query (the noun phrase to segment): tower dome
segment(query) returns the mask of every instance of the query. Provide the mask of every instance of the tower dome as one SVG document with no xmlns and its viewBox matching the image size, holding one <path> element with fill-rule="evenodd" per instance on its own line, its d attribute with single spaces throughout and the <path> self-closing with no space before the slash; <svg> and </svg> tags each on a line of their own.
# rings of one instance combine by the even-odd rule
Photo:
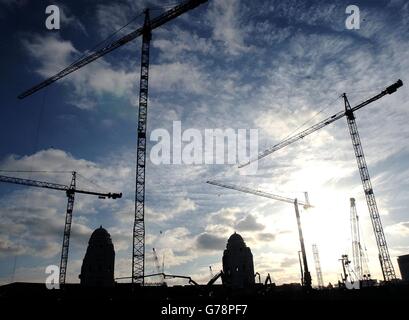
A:
<svg viewBox="0 0 409 320">
<path fill-rule="evenodd" d="M 232 248 L 242 248 L 246 247 L 246 245 L 241 235 L 234 232 L 229 238 L 227 244 L 227 249 Z"/>
<path fill-rule="evenodd" d="M 112 245 L 112 241 L 110 235 L 107 230 L 101 226 L 93 232 L 90 238 L 89 243 L 99 243 L 103 244 L 103 243 Z"/>
</svg>

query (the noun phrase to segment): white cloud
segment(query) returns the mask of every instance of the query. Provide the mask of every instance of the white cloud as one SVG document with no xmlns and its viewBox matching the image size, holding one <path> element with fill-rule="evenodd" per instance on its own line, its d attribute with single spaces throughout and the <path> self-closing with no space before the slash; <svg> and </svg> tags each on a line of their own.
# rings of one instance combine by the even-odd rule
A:
<svg viewBox="0 0 409 320">
<path fill-rule="evenodd" d="M 406 222 L 400 222 L 396 224 L 392 225 L 389 226 L 385 228 L 385 232 L 386 232 L 392 236 L 394 236 L 407 237 L 409 234 L 409 221 L 404 221 Z"/>
<path fill-rule="evenodd" d="M 114 67 L 102 58 L 86 66 L 59 80 L 63 83 L 68 84 L 74 88 L 74 95 L 68 96 L 71 103 L 81 108 L 92 108 L 95 104 L 95 96 L 101 95 L 107 93 L 117 97 L 129 97 L 130 101 L 135 99 L 131 89 L 135 88 L 139 78 L 139 73 L 136 68 L 131 73 L 120 67 Z M 45 78 L 52 76 L 73 62 L 74 58 L 79 56 L 79 52 L 70 41 L 61 40 L 58 36 L 47 36 L 41 37 L 37 35 L 32 37 L 30 40 L 26 39 L 23 40 L 23 45 L 31 57 L 35 59 L 39 66 L 35 68 L 35 72 Z"/>
<path fill-rule="evenodd" d="M 151 80 L 150 87 L 161 92 L 175 92 L 179 90 L 183 93 L 192 93 L 199 94 L 207 92 L 208 84 L 208 80 L 206 74 L 201 72 L 197 66 L 187 63 L 174 62 L 151 66 L 151 74 L 150 76 Z"/>
<path fill-rule="evenodd" d="M 98 24 L 98 29 L 103 37 L 107 37 L 122 27 L 136 17 L 136 20 L 120 32 L 120 36 L 128 33 L 143 25 L 144 17 L 143 11 L 148 5 L 146 1 L 134 1 L 128 0 L 126 1 L 111 2 L 108 4 L 98 4 L 96 8 L 96 20 Z"/>
<path fill-rule="evenodd" d="M 170 221 L 179 215 L 195 211 L 196 207 L 195 202 L 188 198 L 180 198 L 175 200 L 172 207 L 169 207 L 169 203 L 164 211 L 158 211 L 149 207 L 146 208 L 146 211 L 149 221 L 157 222 L 160 221 Z"/>
<path fill-rule="evenodd" d="M 344 9 L 338 12 L 339 6 L 321 1 L 316 5 L 307 6 L 298 1 L 273 1 L 257 4 L 234 1 L 211 1 L 207 7 L 206 25 L 191 20 L 198 29 L 185 30 L 176 22 L 155 31 L 151 48 L 158 49 L 152 54 L 150 82 L 152 111 L 149 115 L 149 127 L 166 127 L 174 120 L 182 120 L 184 126 L 207 128 L 215 127 L 260 128 L 260 150 L 275 143 L 311 118 L 342 92 L 346 92 L 354 104 L 377 93 L 385 86 L 408 73 L 409 56 L 401 53 L 409 51 L 406 33 L 407 17 L 395 16 L 400 26 L 389 25 L 384 13 L 377 15 L 367 11 L 372 22 L 362 26 L 362 31 L 344 31 Z M 220 250 L 197 250 L 197 241 L 208 235 L 214 236 L 221 246 L 235 230 L 239 222 L 251 217 L 260 230 L 240 231 L 253 252 L 256 268 L 265 278 L 267 271 L 279 282 L 299 282 L 298 265 L 280 266 L 296 259 L 299 245 L 293 206 L 251 196 L 216 190 L 204 185 L 206 179 L 215 175 L 277 194 L 302 197 L 302 191 L 309 191 L 311 202 L 316 208 L 301 213 L 308 258 L 312 265 L 311 242 L 319 243 L 325 281 L 335 281 L 339 272 L 339 256 L 350 250 L 348 201 L 350 196 L 357 197 L 371 260 L 372 274 L 380 277 L 376 246 L 345 121 L 341 120 L 260 162 L 258 174 L 253 177 L 239 177 L 237 168 L 221 166 L 152 166 L 148 162 L 146 195 L 147 248 L 154 247 L 165 256 L 165 267 L 174 272 L 191 274 L 205 280 L 209 278 L 207 260 L 220 264 Z M 357 120 L 392 255 L 404 253 L 406 241 L 406 171 L 401 167 L 407 162 L 408 112 L 409 93 L 403 87 L 398 92 L 366 107 L 357 113 Z M 128 197 L 119 202 L 98 202 L 85 197 L 78 199 L 76 223 L 80 224 L 79 233 L 84 235 L 95 227 L 99 208 L 112 212 L 109 228 L 119 254 L 117 262 L 117 275 L 130 276 L 131 229 L 134 209 L 134 152 L 109 163 L 99 164 L 72 156 L 60 151 L 48 152 L 25 158 L 13 156 L 6 164 L 17 168 L 44 168 L 85 170 L 89 177 L 97 177 L 98 183 L 126 193 Z M 138 59 L 127 65 L 128 61 L 112 64 L 103 59 L 64 79 L 67 87 L 74 90 L 70 97 L 80 108 L 93 108 L 97 103 L 95 96 L 106 94 L 124 96 L 134 101 L 138 85 Z M 37 72 L 43 76 L 57 71 L 70 62 L 79 52 L 71 42 L 53 37 L 27 40 L 28 53 L 40 63 Z M 112 4 L 99 18 L 99 29 L 104 37 L 127 21 L 141 3 L 129 0 L 125 5 Z M 1 237 L 0 245 L 5 252 L 31 252 L 25 243 L 17 243 L 13 237 Z M 307 126 L 343 108 L 342 101 L 337 99 Z M 8 229 L 15 235 L 25 229 L 21 212 L 17 224 L 7 222 Z M 56 195 L 60 202 L 50 199 L 51 207 L 63 215 L 65 199 Z M 126 46 L 139 54 L 140 40 Z M 42 45 L 55 51 L 48 57 Z M 52 218 L 47 227 L 59 229 Z M 66 183 L 70 180 L 67 175 L 56 180 Z M 43 254 L 55 250 L 42 246 Z M 408 6 L 403 6 L 400 14 L 406 14 Z M 29 223 L 40 225 L 40 217 Z M 37 210 L 45 208 L 36 203 Z M 44 202 L 50 200 L 39 195 Z M 52 216 L 58 213 L 43 213 Z M 240 59 L 238 65 L 233 58 Z"/>
<path fill-rule="evenodd" d="M 211 55 L 216 53 L 216 48 L 210 39 L 201 37 L 197 34 L 190 30 L 188 31 L 182 29 L 178 27 L 174 27 L 170 29 L 164 28 L 158 29 L 155 33 L 155 37 L 153 40 L 153 47 L 160 49 L 162 53 L 162 57 L 167 60 L 178 61 L 186 57 L 185 53 L 197 53 L 205 55 Z"/>
<path fill-rule="evenodd" d="M 0 238 L 0 255 L 5 256 L 13 255 L 55 260 L 54 265 L 59 263 L 58 256 L 61 251 L 61 243 L 66 207 L 66 197 L 64 192 L 38 188 L 23 187 L 7 193 L 0 198 L 1 205 L 0 214 L 0 229 L 2 234 L 7 235 Z M 17 173 L 7 173 L 19 177 L 59 183 L 66 185 L 70 183 L 70 173 L 60 174 L 51 173 L 64 171 L 68 169 L 75 170 L 83 174 L 78 176 L 77 188 L 89 190 L 95 190 L 99 184 L 98 192 L 124 192 L 124 197 L 131 192 L 125 179 L 132 171 L 127 165 L 126 160 L 128 156 L 124 155 L 122 159 L 116 155 L 116 162 L 108 161 L 109 165 L 99 164 L 82 159 L 77 159 L 62 150 L 50 149 L 40 151 L 32 155 L 22 157 L 15 155 L 11 155 L 3 159 L 0 163 L 0 167 L 4 170 L 34 171 L 45 170 L 49 172 Z M 128 221 L 132 219 L 133 213 L 127 205 L 129 201 L 113 200 L 101 200 L 96 197 L 84 196 L 77 194 L 74 207 L 74 214 L 71 234 L 69 271 L 78 274 L 80 269 L 76 269 L 73 262 L 77 258 L 81 258 L 93 229 L 102 224 L 108 224 L 108 230 L 113 238 L 115 247 L 120 256 L 122 250 L 127 256 L 131 240 L 131 229 Z M 105 212 L 119 213 L 110 217 Z M 93 179 L 92 183 L 87 179 L 83 175 Z M 1 186 L 7 190 L 7 185 Z M 128 211 L 122 213 L 120 209 Z M 74 277 L 74 282 L 79 280 Z"/>
<path fill-rule="evenodd" d="M 242 14 L 243 7 L 238 0 L 215 0 L 210 3 L 207 16 L 208 21 L 212 28 L 213 33 L 212 38 L 217 41 L 221 42 L 225 48 L 227 53 L 234 56 L 247 51 L 251 48 L 245 44 L 245 30 L 240 25 L 240 18 Z"/>
<path fill-rule="evenodd" d="M 85 27 L 78 17 L 74 16 L 68 6 L 65 5 L 60 3 L 55 4 L 60 8 L 61 22 L 61 28 L 66 28 L 64 27 L 69 26 L 75 29 L 79 30 L 83 33 L 88 36 L 88 34 Z"/>
<path fill-rule="evenodd" d="M 224 248 L 226 243 L 226 239 L 222 237 L 215 235 L 207 233 L 203 233 L 198 236 L 196 240 L 198 249 L 209 250 L 215 250 L 218 252 L 222 251 Z"/>
<path fill-rule="evenodd" d="M 242 231 L 251 231 L 262 230 L 266 227 L 264 225 L 258 222 L 257 221 L 254 216 L 253 216 L 249 214 L 243 219 L 237 222 L 236 225 L 237 230 Z"/>
</svg>

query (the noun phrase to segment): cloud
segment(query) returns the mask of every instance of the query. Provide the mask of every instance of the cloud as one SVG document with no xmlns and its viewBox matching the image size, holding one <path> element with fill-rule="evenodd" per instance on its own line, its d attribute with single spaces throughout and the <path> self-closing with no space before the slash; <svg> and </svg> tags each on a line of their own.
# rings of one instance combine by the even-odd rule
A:
<svg viewBox="0 0 409 320">
<path fill-rule="evenodd" d="M 257 235 L 257 239 L 260 241 L 268 242 L 273 241 L 276 239 L 276 235 L 272 233 L 264 232 L 262 233 L 258 233 Z"/>
<path fill-rule="evenodd" d="M 334 100 L 343 92 L 347 92 L 352 105 L 373 96 L 391 82 L 408 74 L 409 64 L 407 33 L 408 5 L 372 6 L 363 13 L 373 22 L 361 23 L 361 30 L 344 30 L 345 15 L 343 5 L 317 1 L 277 1 L 260 2 L 212 1 L 201 10 L 207 10 L 205 19 L 195 10 L 156 30 L 153 37 L 151 66 L 149 128 L 168 128 L 173 120 L 181 120 L 185 128 L 259 128 L 260 152 L 304 124 L 304 128 L 342 109 L 342 99 Z M 146 227 L 147 261 L 154 266 L 149 255 L 153 246 L 165 259 L 165 269 L 178 273 L 196 275 L 201 272 L 208 276 L 208 262 L 221 263 L 220 254 L 228 238 L 241 224 L 246 230 L 240 232 L 252 250 L 257 271 L 271 274 L 278 283 L 299 281 L 297 262 L 283 269 L 280 263 L 291 264 L 286 258 L 296 260 L 299 246 L 293 206 L 229 191 L 215 190 L 204 182 L 212 176 L 275 193 L 302 198 L 302 191 L 308 191 L 314 209 L 301 213 L 308 258 L 313 262 L 308 243 L 319 243 L 325 281 L 337 281 L 339 253 L 350 247 L 348 198 L 354 196 L 361 205 L 364 234 L 373 233 L 369 217 L 364 219 L 365 201 L 345 120 L 341 120 L 265 159 L 254 177 L 239 176 L 239 170 L 226 166 L 153 166 L 148 160 L 146 182 Z M 75 156 L 61 150 L 41 152 L 26 157 L 12 156 L 6 164 L 12 168 L 23 169 L 79 170 L 113 191 L 124 191 L 124 200 L 106 202 L 84 196 L 76 199 L 75 223 L 79 223 L 78 240 L 72 253 L 79 262 L 88 233 L 102 222 L 111 234 L 118 254 L 117 273 L 129 277 L 134 207 L 134 145 L 120 145 L 130 151 L 119 156 L 105 155 L 97 161 L 87 161 L 79 152 L 88 146 L 80 144 L 72 150 Z M 406 176 L 409 97 L 405 87 L 358 111 L 357 120 L 378 201 L 383 220 L 393 261 L 395 253 L 403 254 L 407 244 Z M 18 201 L 20 205 L 0 210 L 7 218 L 3 219 L 0 242 L 4 255 L 42 250 L 41 255 L 56 253 L 60 247 L 58 223 L 62 224 L 66 200 L 63 194 L 49 199 L 45 193 L 23 193 L 14 199 L 9 196 L 7 187 L 2 199 L 6 202 Z M 112 98 L 126 99 L 135 104 L 138 88 L 139 65 L 139 40 L 67 77 L 62 83 L 67 99 L 84 109 L 91 109 Z M 60 69 L 80 54 L 75 37 L 71 42 L 55 36 L 27 39 L 27 52 L 35 61 L 35 71 L 43 77 Z M 94 25 L 86 27 L 105 37 L 138 13 L 145 3 L 129 0 L 113 3 L 111 7 L 96 6 Z M 374 276 L 380 276 L 375 241 L 369 237 L 367 245 Z M 44 245 L 42 220 L 55 238 L 56 249 Z M 31 177 L 67 184 L 70 180 L 70 173 L 60 177 L 39 174 Z M 23 216 L 24 199 L 38 199 L 29 218 Z M 35 226 L 30 237 L 20 243 L 16 237 L 25 231 L 25 222 Z M 99 124 L 109 126 L 110 122 L 99 119 Z M 86 120 L 92 117 L 86 112 L 80 111 Z M 133 26 L 140 25 L 139 17 Z M 282 230 L 293 230 L 283 235 Z M 13 218 L 13 209 L 19 214 Z"/>
<path fill-rule="evenodd" d="M 165 269 L 169 270 L 169 269 L 186 264 L 186 263 L 198 258 L 198 254 L 195 243 L 195 238 L 192 234 L 187 228 L 183 227 L 176 227 L 174 228 L 170 228 L 165 231 L 159 236 L 156 237 L 150 246 L 155 247 L 158 257 L 164 257 L 165 261 Z"/>
<path fill-rule="evenodd" d="M 31 190 L 29 191 L 17 193 L 1 199 L 2 210 L 0 212 L 1 219 L 0 228 L 7 236 L 7 241 L 3 242 L 4 245 L 0 249 L 0 254 L 11 251 L 16 255 L 20 255 L 24 254 L 39 257 L 48 258 L 53 257 L 59 253 L 61 249 L 61 240 L 64 223 L 64 217 L 65 197 L 59 197 L 55 195 Z M 71 246 L 77 246 L 80 244 L 86 243 L 91 232 L 87 226 L 81 224 L 78 219 L 74 219 L 71 233 L 72 237 Z M 47 205 L 40 205 L 40 203 L 46 203 Z M 26 199 L 31 199 L 30 204 Z"/>
<path fill-rule="evenodd" d="M 31 39 L 33 40 L 23 39 L 22 42 L 23 46 L 27 51 L 31 57 L 39 61 L 41 65 L 35 70 L 38 74 L 44 77 L 48 77 L 53 75 L 69 64 L 69 60 L 72 55 L 79 53 L 74 47 L 70 41 L 64 41 L 53 35 L 49 35 L 44 37 L 36 36 Z"/>
<path fill-rule="evenodd" d="M 134 30 L 138 27 L 143 25 L 144 17 L 143 11 L 148 5 L 146 1 L 128 1 L 119 1 L 114 3 L 110 2 L 109 4 L 97 4 L 95 11 L 96 20 L 98 25 L 98 30 L 103 37 L 107 37 L 124 26 L 126 24 L 132 20 L 135 19 L 132 23 L 122 30 L 119 34 L 122 35 L 126 34 Z M 150 1 L 151 5 L 158 1 Z"/>
<path fill-rule="evenodd" d="M 385 232 L 389 233 L 392 236 L 399 236 L 404 237 L 409 235 L 409 221 L 404 221 L 406 222 L 400 222 L 396 224 L 391 225 L 385 228 Z"/>
<path fill-rule="evenodd" d="M 40 258 L 54 258 L 61 252 L 61 242 L 66 206 L 66 197 L 64 192 L 39 188 L 21 187 L 13 191 L 3 194 L 0 200 L 1 205 L 0 216 L 0 233 L 7 235 L 0 238 L 0 255 L 25 255 Z M 24 171 L 41 171 L 46 170 L 46 172 L 27 172 L 13 173 L 16 177 L 29 178 L 42 181 L 49 181 L 67 185 L 70 180 L 70 172 L 64 173 L 69 169 L 78 171 L 77 188 L 95 191 L 96 185 L 110 186 L 112 192 L 119 192 L 127 189 L 124 177 L 128 177 L 131 171 L 119 159 L 113 167 L 109 167 L 82 159 L 77 159 L 65 151 L 56 149 L 47 149 L 27 156 L 9 155 L 0 161 L 0 166 L 3 170 Z M 102 201 L 96 197 L 77 195 L 74 207 L 74 215 L 71 233 L 71 243 L 70 253 L 76 257 L 80 252 L 84 251 L 92 230 L 101 224 L 110 226 L 109 219 L 105 212 L 116 212 L 121 206 L 120 201 L 106 200 Z M 108 229 L 114 240 L 117 251 L 127 251 L 131 242 L 131 234 L 126 219 L 122 220 L 118 218 L 115 222 L 115 226 Z M 93 185 L 81 173 L 93 178 Z M 96 191 L 107 192 L 104 187 Z M 128 211 L 128 215 L 131 216 L 132 211 Z"/>
<path fill-rule="evenodd" d="M 242 209 L 241 209 L 237 207 L 229 207 L 227 208 L 223 208 L 217 211 L 210 214 L 208 220 L 214 223 L 217 223 L 229 226 L 233 226 L 238 216 L 242 215 Z"/>
<path fill-rule="evenodd" d="M 218 236 L 206 233 L 202 233 L 204 234 L 199 235 L 196 240 L 197 246 L 199 249 L 210 250 L 215 250 L 219 251 L 224 249 L 226 245 L 226 239 Z"/>
<path fill-rule="evenodd" d="M 198 67 L 189 63 L 173 62 L 175 63 L 168 63 L 151 66 L 151 82 L 150 87 L 160 92 L 174 92 L 178 90 L 185 93 L 189 93 L 202 94 L 207 92 L 208 82 L 206 74 L 202 73 Z"/>
<path fill-rule="evenodd" d="M 283 268 L 287 268 L 292 266 L 296 264 L 297 262 L 298 264 L 298 260 L 294 258 L 285 258 L 280 264 L 281 267 Z"/>
<path fill-rule="evenodd" d="M 71 103 L 82 109 L 89 109 L 95 106 L 95 98 L 104 94 L 109 94 L 116 97 L 128 97 L 129 101 L 134 101 L 133 89 L 138 82 L 139 76 L 139 72 L 135 69 L 129 72 L 124 68 L 113 66 L 103 58 L 99 58 L 97 63 L 93 62 L 58 81 L 73 88 L 75 92 L 70 94 L 69 99 Z M 33 70 L 38 74 L 45 78 L 47 78 L 54 75 L 70 64 L 78 57 L 80 53 L 74 46 L 71 41 L 62 40 L 59 36 L 51 35 L 44 36 L 34 35 L 30 40 L 26 39 L 22 40 L 23 45 L 30 57 L 34 59 L 38 66 Z"/>
<path fill-rule="evenodd" d="M 238 0 L 215 0 L 210 3 L 209 6 L 207 17 L 209 24 L 212 28 L 212 36 L 213 40 L 220 41 L 223 45 L 227 53 L 234 56 L 249 50 L 249 46 L 245 45 L 245 35 L 246 33 L 244 29 L 240 27 L 241 16 L 243 12 L 243 8 Z"/>
<path fill-rule="evenodd" d="M 4 257 L 20 255 L 26 252 L 26 248 L 22 245 L 14 242 L 9 239 L 9 236 L 1 235 L 0 238 L 0 256 Z"/>
<path fill-rule="evenodd" d="M 236 225 L 236 228 L 241 231 L 253 231 L 262 230 L 266 227 L 262 224 L 257 222 L 254 216 L 251 215 L 247 215 L 244 219 L 240 220 Z"/>
<path fill-rule="evenodd" d="M 169 29 L 165 28 L 158 29 L 155 33 L 155 39 L 153 39 L 153 47 L 158 48 L 162 53 L 162 58 L 166 60 L 179 61 L 187 58 L 187 54 L 191 54 L 212 55 L 216 53 L 216 48 L 211 39 L 200 37 L 198 34 L 191 30 L 187 31 L 177 27 L 173 27 Z"/>
<path fill-rule="evenodd" d="M 66 28 L 64 27 L 69 26 L 75 29 L 79 30 L 88 36 L 87 30 L 83 24 L 80 20 L 80 19 L 73 15 L 71 11 L 68 6 L 65 5 L 60 3 L 57 3 L 57 5 L 60 9 L 61 21 L 61 28 Z"/>
<path fill-rule="evenodd" d="M 146 209 L 148 219 L 154 221 L 160 221 L 171 220 L 177 216 L 188 212 L 195 211 L 196 207 L 195 202 L 188 198 L 180 198 L 173 201 L 173 207 L 169 207 L 168 203 L 166 210 L 158 211 L 148 206 Z"/>
</svg>

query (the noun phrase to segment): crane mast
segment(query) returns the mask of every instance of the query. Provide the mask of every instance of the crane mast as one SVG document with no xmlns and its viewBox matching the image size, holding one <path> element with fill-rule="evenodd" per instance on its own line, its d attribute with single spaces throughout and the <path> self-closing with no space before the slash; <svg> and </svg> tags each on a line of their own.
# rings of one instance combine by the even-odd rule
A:
<svg viewBox="0 0 409 320">
<path fill-rule="evenodd" d="M 356 277 L 360 280 L 362 279 L 362 261 L 360 237 L 359 222 L 359 218 L 357 214 L 355 203 L 355 199 L 350 197 L 350 218 L 351 224 L 352 256 L 354 268 Z"/>
<path fill-rule="evenodd" d="M 313 243 L 312 248 L 314 259 L 317 277 L 318 288 L 320 289 L 324 288 L 324 284 L 322 275 L 322 271 L 320 261 L 318 247 L 315 243 L 314 245 Z"/>
<path fill-rule="evenodd" d="M 359 217 L 356 208 L 355 198 L 350 198 L 350 211 L 351 229 L 352 245 L 352 249 L 354 269 L 356 275 L 359 280 L 370 280 L 371 276 L 369 271 L 367 258 L 366 253 L 362 244 L 360 228 Z"/>
<path fill-rule="evenodd" d="M 311 283 L 312 281 L 308 266 L 305 247 L 304 240 L 299 212 L 297 199 L 294 199 L 294 204 L 295 210 L 298 229 L 300 245 L 301 249 L 303 265 L 303 273 L 304 271 L 303 278 L 303 286 L 308 289 L 311 289 Z"/>
<path fill-rule="evenodd" d="M 214 276 L 212 269 L 212 266 L 209 266 L 210 279 L 212 279 Z"/>
<path fill-rule="evenodd" d="M 98 196 L 100 199 L 109 198 L 116 199 L 122 197 L 122 193 L 103 193 L 85 190 L 76 189 L 76 173 L 75 170 L 72 174 L 71 182 L 69 186 L 47 182 L 6 176 L 0 175 L 0 182 L 16 184 L 62 191 L 65 191 L 67 198 L 67 205 L 64 230 L 60 263 L 59 280 L 59 285 L 65 285 L 66 273 L 68 261 L 69 246 L 71 230 L 73 209 L 74 207 L 75 193 L 79 193 Z"/>
<path fill-rule="evenodd" d="M 59 284 L 65 284 L 66 276 L 66 272 L 68 261 L 69 246 L 71 230 L 72 220 L 72 216 L 74 204 L 75 197 L 76 179 L 76 172 L 72 172 L 72 178 L 69 189 L 66 191 L 67 199 L 67 205 L 65 221 L 63 237 L 61 257 L 60 263 Z"/>
<path fill-rule="evenodd" d="M 132 267 L 132 282 L 144 284 L 145 244 L 144 246 L 145 232 L 144 211 L 145 191 L 146 145 L 147 111 L 148 103 L 148 89 L 149 67 L 149 53 L 151 36 L 151 32 L 149 10 L 145 10 L 145 15 L 144 30 L 143 34 L 141 58 L 140 83 L 139 106 L 138 120 L 137 137 L 137 150 L 136 173 L 135 213 L 133 232 L 133 244 Z"/>
<path fill-rule="evenodd" d="M 298 251 L 298 256 L 300 269 L 301 283 L 302 285 L 304 282 L 304 272 L 303 267 L 302 256 L 302 252 L 300 251 Z"/>
<path fill-rule="evenodd" d="M 153 249 L 153 254 L 154 262 L 155 272 L 158 276 L 159 281 L 157 282 L 161 285 L 163 285 L 165 283 L 164 278 L 164 272 L 163 267 L 161 271 L 161 268 L 158 256 L 156 251 L 154 247 Z"/>
<path fill-rule="evenodd" d="M 394 269 L 390 256 L 384 232 L 373 189 L 368 169 L 363 150 L 354 114 L 345 93 L 343 95 L 345 106 L 345 112 L 347 117 L 347 121 L 353 147 L 360 175 L 368 208 L 378 248 L 380 262 L 383 275 L 385 281 L 391 281 L 396 279 L 396 275 Z"/>
</svg>

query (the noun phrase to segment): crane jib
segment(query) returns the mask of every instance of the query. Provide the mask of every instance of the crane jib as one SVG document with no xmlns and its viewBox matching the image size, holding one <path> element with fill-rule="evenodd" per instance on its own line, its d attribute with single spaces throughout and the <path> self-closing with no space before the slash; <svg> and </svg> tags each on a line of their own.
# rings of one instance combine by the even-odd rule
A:
<svg viewBox="0 0 409 320">
<path fill-rule="evenodd" d="M 293 203 L 297 202 L 300 205 L 304 206 L 305 208 L 309 208 L 313 207 L 306 201 L 305 203 L 297 200 L 298 199 L 289 198 L 278 195 L 276 195 L 258 190 L 251 189 L 246 187 L 229 184 L 223 183 L 221 183 L 217 181 L 210 181 L 210 180 L 205 183 L 233 190 L 240 191 L 246 193 L 255 195 L 275 200 L 289 203 Z"/>
<path fill-rule="evenodd" d="M 73 63 L 53 76 L 47 79 L 18 95 L 18 99 L 22 99 L 31 95 L 58 80 L 79 69 L 95 60 L 116 49 L 142 35 L 144 31 L 144 26 L 134 31 L 113 42 L 91 54 L 84 58 Z M 182 3 L 151 20 L 150 29 L 152 30 L 160 26 L 182 14 L 198 6 L 203 3 L 207 2 L 207 0 L 190 0 Z"/>
<path fill-rule="evenodd" d="M 246 166 L 253 162 L 261 159 L 291 144 L 324 127 L 347 115 L 352 113 L 373 102 L 381 98 L 387 94 L 391 94 L 397 91 L 397 89 L 403 85 L 403 81 L 399 79 L 398 81 L 388 87 L 380 93 L 369 99 L 357 105 L 347 112 L 345 109 L 333 115 L 310 127 L 284 140 L 261 152 L 257 157 L 239 165 L 238 167 L 241 168 Z"/>
<path fill-rule="evenodd" d="M 0 182 L 10 183 L 35 187 L 44 188 L 63 191 L 67 192 L 67 196 L 69 194 L 79 193 L 93 195 L 115 199 L 121 198 L 123 193 L 102 193 L 84 190 L 74 189 L 66 185 L 59 184 L 41 181 L 27 179 L 23 179 L 19 178 L 0 175 Z"/>
</svg>

